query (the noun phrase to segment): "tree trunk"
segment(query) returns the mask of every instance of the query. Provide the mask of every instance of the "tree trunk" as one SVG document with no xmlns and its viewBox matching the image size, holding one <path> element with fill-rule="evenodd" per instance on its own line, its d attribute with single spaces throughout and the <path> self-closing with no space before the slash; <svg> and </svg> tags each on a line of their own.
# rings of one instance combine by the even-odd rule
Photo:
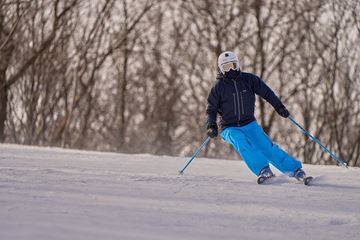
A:
<svg viewBox="0 0 360 240">
<path fill-rule="evenodd" d="M 7 114 L 7 94 L 5 80 L 6 82 L 6 70 L 2 69 L 0 69 L 0 143 L 3 143 L 5 140 L 5 125 Z"/>
</svg>

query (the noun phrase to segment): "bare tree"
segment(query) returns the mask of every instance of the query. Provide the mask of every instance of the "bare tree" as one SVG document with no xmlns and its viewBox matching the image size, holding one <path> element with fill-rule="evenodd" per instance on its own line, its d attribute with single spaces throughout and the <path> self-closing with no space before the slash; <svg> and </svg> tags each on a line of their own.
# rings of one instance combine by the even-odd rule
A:
<svg viewBox="0 0 360 240">
<path fill-rule="evenodd" d="M 176 1 L 146 0 L 130 1 L 50 0 L 3 0 L 0 4 L 0 141 L 20 143 L 103 150 L 111 150 L 133 153 L 146 152 L 156 154 L 189 155 L 205 137 L 205 120 L 206 98 L 218 72 L 216 59 L 222 51 L 233 50 L 239 55 L 242 71 L 254 72 L 269 83 L 298 121 L 325 145 L 355 166 L 360 165 L 360 131 L 359 30 L 358 1 L 318 1 L 302 0 L 282 1 L 270 0 L 238 1 L 180 0 Z M 271 106 L 260 100 L 257 104 L 256 116 L 266 131 L 287 150 L 306 163 L 321 164 L 332 164 L 334 160 L 284 118 L 279 118 Z M 207 147 L 203 154 L 208 157 L 239 158 L 235 151 L 218 138 Z"/>
<path fill-rule="evenodd" d="M 1 29 L 5 30 L 2 35 L 3 35 L 2 39 L 4 39 L 1 44 L 2 48 L 1 51 L 5 51 L 5 52 L 1 67 L 2 71 L 2 78 L 0 81 L 1 101 L 0 105 L 1 107 L 0 112 L 7 113 L 7 101 L 8 91 L 12 85 L 16 83 L 25 72 L 37 59 L 43 52 L 49 48 L 56 37 L 57 32 L 59 28 L 59 25 L 62 19 L 76 4 L 78 0 L 74 0 L 69 3 L 61 6 L 58 0 L 54 1 L 52 6 L 53 16 L 52 28 L 49 33 L 37 47 L 37 49 L 28 54 L 29 57 L 25 59 L 16 66 L 11 68 L 13 74 L 7 77 L 6 73 L 9 67 L 8 63 L 12 63 L 11 59 L 15 46 L 15 42 L 20 43 L 20 39 L 14 39 L 16 35 L 20 36 L 22 29 L 18 27 L 21 20 L 26 21 L 25 15 L 30 17 L 41 9 L 36 9 L 37 1 L 33 1 L 31 6 L 29 2 L 23 2 L 19 1 L 12 3 L 2 2 L 1 8 L 0 19 Z M 4 133 L 4 129 L 6 118 L 6 114 L 0 114 L 0 142 L 3 142 L 5 138 Z M 32 11 L 26 8 L 33 7 Z M 9 19 L 16 19 L 12 21 Z"/>
</svg>

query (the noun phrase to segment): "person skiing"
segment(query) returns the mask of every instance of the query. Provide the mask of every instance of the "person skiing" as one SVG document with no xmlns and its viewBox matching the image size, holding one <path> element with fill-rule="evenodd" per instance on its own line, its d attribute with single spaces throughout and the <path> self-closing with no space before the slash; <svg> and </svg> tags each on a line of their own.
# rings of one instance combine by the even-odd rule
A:
<svg viewBox="0 0 360 240">
<path fill-rule="evenodd" d="M 208 96 L 208 103 L 206 112 L 207 116 L 206 127 L 208 136 L 213 138 L 218 136 L 217 113 L 221 118 L 221 137 L 235 148 L 252 172 L 259 177 L 257 182 L 261 185 L 265 180 L 274 176 L 269 164 L 270 163 L 283 173 L 289 176 L 294 177 L 300 181 L 305 181 L 306 176 L 300 161 L 291 156 L 272 141 L 257 122 L 254 115 L 255 105 L 255 94 L 260 96 L 272 105 L 275 110 L 281 117 L 286 118 L 290 115 L 288 110 L 281 101 L 264 81 L 257 76 L 240 70 L 240 63 L 236 55 L 233 52 L 227 51 L 220 54 L 218 58 L 218 63 L 219 71 L 217 79 Z"/>
</svg>

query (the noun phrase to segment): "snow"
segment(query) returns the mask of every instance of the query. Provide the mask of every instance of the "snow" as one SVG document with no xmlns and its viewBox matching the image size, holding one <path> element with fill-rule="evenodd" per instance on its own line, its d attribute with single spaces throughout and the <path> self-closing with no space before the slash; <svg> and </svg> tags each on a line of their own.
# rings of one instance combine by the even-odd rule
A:
<svg viewBox="0 0 360 240">
<path fill-rule="evenodd" d="M 0 144 L 0 239 L 32 240 L 47 239 L 122 239 L 126 240 L 139 239 L 207 239 L 302 239 L 358 239 L 360 231 L 360 169 L 356 168 L 346 169 L 334 166 L 303 166 L 309 174 L 315 176 L 314 185 L 309 188 L 275 171 L 278 176 L 271 185 L 257 185 L 256 179 L 241 161 L 229 161 L 199 158 L 195 159 L 182 176 L 177 173 L 189 159 L 163 156 L 133 155 L 82 151 Z"/>
</svg>

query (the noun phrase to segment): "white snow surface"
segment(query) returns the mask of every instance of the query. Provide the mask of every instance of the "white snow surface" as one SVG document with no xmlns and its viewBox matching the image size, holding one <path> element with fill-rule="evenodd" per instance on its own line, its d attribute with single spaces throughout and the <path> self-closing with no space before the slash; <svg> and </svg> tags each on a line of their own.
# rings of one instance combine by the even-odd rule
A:
<svg viewBox="0 0 360 240">
<path fill-rule="evenodd" d="M 276 171 L 278 177 L 269 185 L 257 185 L 255 176 L 251 174 L 243 162 L 196 158 L 182 176 L 177 173 L 186 163 L 189 158 L 143 155 L 133 155 L 23 146 L 7 144 L 0 144 L 0 239 L 32 240 L 47 239 L 116 239 L 133 240 L 152 239 L 156 240 L 169 239 L 285 239 L 300 240 L 309 239 L 347 239 L 359 239 L 360 229 L 360 168 L 347 169 L 334 166 L 303 166 L 308 174 L 316 177 L 313 186 L 308 187 Z"/>
</svg>

